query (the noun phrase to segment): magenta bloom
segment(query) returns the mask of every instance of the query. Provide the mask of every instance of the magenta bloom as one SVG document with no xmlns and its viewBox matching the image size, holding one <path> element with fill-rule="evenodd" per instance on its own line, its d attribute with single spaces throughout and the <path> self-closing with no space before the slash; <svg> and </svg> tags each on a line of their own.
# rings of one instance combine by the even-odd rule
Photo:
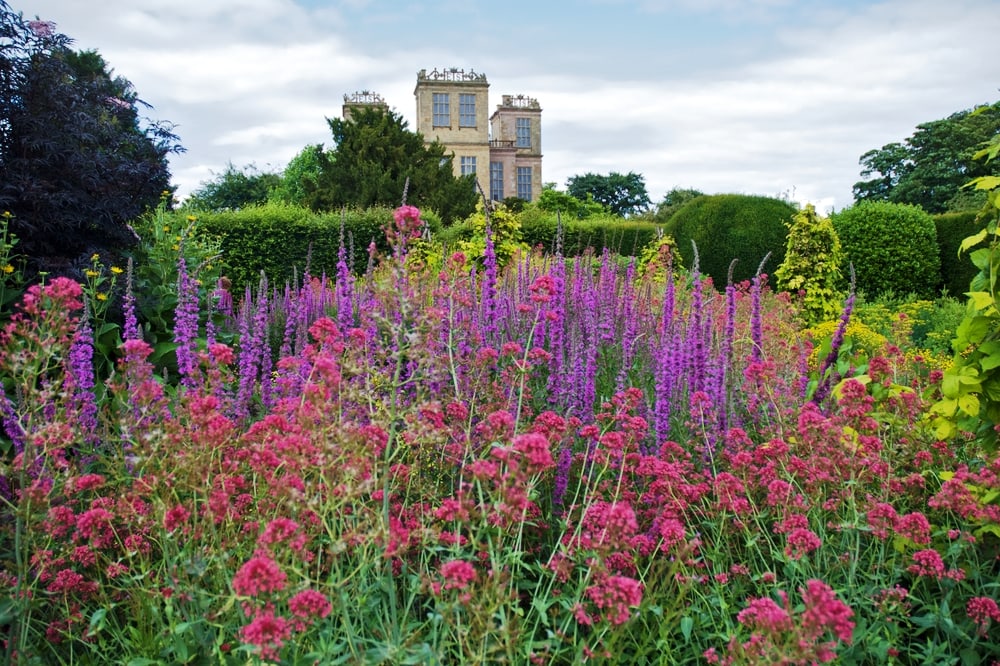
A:
<svg viewBox="0 0 1000 666">
<path fill-rule="evenodd" d="M 315 590 L 307 589 L 293 596 L 289 601 L 289 608 L 292 614 L 298 618 L 304 620 L 313 620 L 326 618 L 330 613 L 332 609 L 332 605 L 325 595 Z"/>
<path fill-rule="evenodd" d="M 476 572 L 474 566 L 469 562 L 462 560 L 451 560 L 443 564 L 440 569 L 440 572 L 445 581 L 444 589 L 463 589 L 473 582 L 476 576 Z"/>
<path fill-rule="evenodd" d="M 256 596 L 261 593 L 276 592 L 284 589 L 287 579 L 286 575 L 274 561 L 265 555 L 256 555 L 244 564 L 233 578 L 233 588 L 236 593 L 243 596 Z"/>
</svg>

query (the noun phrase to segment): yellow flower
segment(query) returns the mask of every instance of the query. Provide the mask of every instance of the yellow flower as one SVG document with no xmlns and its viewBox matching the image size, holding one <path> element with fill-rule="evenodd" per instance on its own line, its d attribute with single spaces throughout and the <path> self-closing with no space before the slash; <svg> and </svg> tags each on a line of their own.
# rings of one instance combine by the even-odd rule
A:
<svg viewBox="0 0 1000 666">
<path fill-rule="evenodd" d="M 8 218 L 12 217 L 12 214 L 8 211 L 5 210 L 2 215 L 4 218 Z"/>
<path fill-rule="evenodd" d="M 122 274 L 124 272 L 122 268 L 116 266 L 112 266 L 110 270 L 113 274 L 118 275 Z"/>
<path fill-rule="evenodd" d="M 167 225 L 166 224 L 163 228 L 163 230 L 165 233 L 169 233 L 170 231 L 170 227 Z"/>
<path fill-rule="evenodd" d="M 95 262 L 99 261 L 100 257 L 99 254 L 95 253 L 91 256 L 91 261 L 94 262 Z"/>
<path fill-rule="evenodd" d="M 175 251 L 179 251 L 180 248 L 178 244 L 175 244 L 171 246 L 171 249 Z"/>
<path fill-rule="evenodd" d="M 85 271 L 85 275 L 90 278 L 94 278 L 99 276 L 100 274 L 99 272 L 89 269 Z"/>
<path fill-rule="evenodd" d="M 2 268 L 3 273 L 8 274 L 13 273 L 15 269 L 12 265 L 8 263 L 8 264 L 4 265 Z"/>
<path fill-rule="evenodd" d="M 108 297 L 107 294 L 103 293 L 97 293 L 95 298 L 99 301 L 106 301 Z"/>
<path fill-rule="evenodd" d="M 191 222 L 195 222 L 198 218 L 196 216 L 192 215 L 188 215 L 187 217 L 187 221 Z"/>
</svg>

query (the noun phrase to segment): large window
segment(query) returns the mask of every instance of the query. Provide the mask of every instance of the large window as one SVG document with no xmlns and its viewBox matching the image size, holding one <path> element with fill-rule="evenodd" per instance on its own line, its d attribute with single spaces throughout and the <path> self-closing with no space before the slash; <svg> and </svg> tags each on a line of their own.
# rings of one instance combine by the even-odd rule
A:
<svg viewBox="0 0 1000 666">
<path fill-rule="evenodd" d="M 499 201 L 503 199 L 503 162 L 491 162 L 490 167 L 490 200 Z"/>
<path fill-rule="evenodd" d="M 468 175 L 476 173 L 476 157 L 472 156 L 462 156 L 460 159 L 460 172 L 462 176 Z"/>
<path fill-rule="evenodd" d="M 516 147 L 521 148 L 531 148 L 531 118 L 515 118 L 516 122 L 515 126 L 516 130 Z"/>
<path fill-rule="evenodd" d="M 474 94 L 459 94 L 459 106 L 460 116 L 459 127 L 476 127 L 476 99 Z"/>
<path fill-rule="evenodd" d="M 517 167 L 517 197 L 526 201 L 532 201 L 532 167 Z"/>
<path fill-rule="evenodd" d="M 450 105 L 448 93 L 433 93 L 433 126 L 440 126 L 449 127 L 451 123 L 450 118 Z"/>
</svg>

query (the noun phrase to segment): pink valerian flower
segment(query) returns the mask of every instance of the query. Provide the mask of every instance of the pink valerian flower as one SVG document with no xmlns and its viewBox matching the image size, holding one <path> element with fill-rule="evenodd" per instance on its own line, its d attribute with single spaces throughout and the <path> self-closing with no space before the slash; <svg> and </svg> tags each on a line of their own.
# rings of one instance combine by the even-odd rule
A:
<svg viewBox="0 0 1000 666">
<path fill-rule="evenodd" d="M 804 556 L 818 549 L 822 544 L 821 540 L 812 530 L 801 528 L 795 528 L 788 533 L 786 537 L 786 542 L 785 555 L 794 560 L 800 559 Z"/>
<path fill-rule="evenodd" d="M 909 539 L 918 545 L 928 545 L 931 541 L 931 529 L 929 521 L 923 513 L 916 512 L 897 517 L 894 528 L 897 533 Z"/>
<path fill-rule="evenodd" d="M 242 566 L 233 578 L 232 585 L 235 592 L 240 595 L 253 597 L 263 593 L 282 591 L 286 585 L 287 577 L 276 562 L 265 555 L 258 555 L 253 557 Z"/>
<path fill-rule="evenodd" d="M 326 596 L 316 590 L 306 589 L 293 596 L 288 603 L 290 612 L 300 621 L 310 622 L 327 617 L 332 610 L 332 604 Z"/>
<path fill-rule="evenodd" d="M 112 523 L 114 516 L 107 510 L 103 508 L 94 508 L 80 514 L 76 519 L 76 531 L 74 538 L 79 541 L 88 541 L 94 548 L 104 548 L 112 544 L 115 538 L 115 531 Z"/>
<path fill-rule="evenodd" d="M 888 538 L 890 532 L 895 526 L 897 519 L 897 513 L 895 509 L 891 504 L 885 503 L 878 503 L 871 507 L 867 513 L 867 519 L 869 527 L 874 535 L 883 540 Z"/>
<path fill-rule="evenodd" d="M 167 532 L 171 532 L 186 523 L 191 514 L 189 510 L 182 505 L 178 504 L 167 511 L 164 516 L 163 522 L 164 528 Z"/>
<path fill-rule="evenodd" d="M 995 600 L 989 597 L 980 596 L 971 598 L 966 605 L 966 612 L 968 616 L 977 626 L 977 634 L 984 638 L 990 626 L 991 622 L 1000 622 L 1000 608 Z"/>
<path fill-rule="evenodd" d="M 285 642 L 291 636 L 292 626 L 287 619 L 275 615 L 272 609 L 259 610 L 251 622 L 240 630 L 240 638 L 246 644 L 253 646 L 263 660 L 273 662 L 279 661 L 279 653 Z"/>
<path fill-rule="evenodd" d="M 459 590 L 464 589 L 476 580 L 476 570 L 472 563 L 462 560 L 450 560 L 441 565 L 440 569 L 440 573 L 444 581 L 443 590 L 455 589 Z"/>
<path fill-rule="evenodd" d="M 300 551 L 305 545 L 305 534 L 298 534 L 300 525 L 296 522 L 288 518 L 276 518 L 268 523 L 258 540 L 258 545 L 262 548 L 266 548 L 285 541 L 289 541 L 289 547 L 296 552 Z"/>
<path fill-rule="evenodd" d="M 837 598 L 833 590 L 826 584 L 821 581 L 813 579 L 808 581 L 805 589 L 800 589 L 805 606 L 802 618 L 803 627 L 809 632 L 817 636 L 821 635 L 824 631 L 830 631 L 841 641 L 845 643 L 851 643 L 855 624 L 851 619 L 853 612 L 849 607 Z"/>
<path fill-rule="evenodd" d="M 908 572 L 914 575 L 941 578 L 945 576 L 946 568 L 941 556 L 935 549 L 925 549 L 913 553 L 913 563 L 907 568 Z"/>
<path fill-rule="evenodd" d="M 769 633 L 779 633 L 791 630 L 793 626 L 792 618 L 787 611 L 770 597 L 750 599 L 748 606 L 737 614 L 737 620 L 742 624 L 756 630 L 765 631 Z"/>
<path fill-rule="evenodd" d="M 525 471 L 530 474 L 540 473 L 555 466 L 555 462 L 551 453 L 549 440 L 544 435 L 537 433 L 525 433 L 515 437 L 512 442 L 512 449 L 521 454 L 523 462 L 526 463 Z"/>
<path fill-rule="evenodd" d="M 605 578 L 599 578 L 595 584 L 587 588 L 585 595 L 590 602 L 598 611 L 598 616 L 614 625 L 621 625 L 628 621 L 631 613 L 630 608 L 638 607 L 641 603 L 643 595 L 643 585 L 638 581 L 629 577 L 617 575 L 612 575 Z"/>
</svg>

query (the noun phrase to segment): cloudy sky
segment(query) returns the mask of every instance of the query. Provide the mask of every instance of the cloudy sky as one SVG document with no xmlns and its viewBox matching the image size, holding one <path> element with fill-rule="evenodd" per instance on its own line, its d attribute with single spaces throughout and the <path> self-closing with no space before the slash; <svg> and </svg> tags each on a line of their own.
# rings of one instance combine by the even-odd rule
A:
<svg viewBox="0 0 1000 666">
<path fill-rule="evenodd" d="M 585 0 L 563 1 L 259 0 L 7 0 L 15 11 L 52 21 L 82 49 L 96 49 L 154 107 L 149 116 L 173 122 L 187 152 L 172 159 L 171 170 L 181 198 L 232 164 L 279 172 L 305 145 L 331 142 L 326 118 L 340 117 L 344 93 L 375 90 L 415 128 L 414 88 L 417 70 L 455 67 L 487 74 L 493 109 L 504 93 L 538 98 L 542 108 L 543 180 L 564 189 L 568 177 L 587 173 L 634 172 L 643 175 L 650 197 L 658 202 L 672 187 L 788 197 L 826 209 L 850 206 L 861 153 L 910 136 L 917 124 L 1000 99 L 997 41 L 1000 36 L 1000 0 Z"/>
</svg>

